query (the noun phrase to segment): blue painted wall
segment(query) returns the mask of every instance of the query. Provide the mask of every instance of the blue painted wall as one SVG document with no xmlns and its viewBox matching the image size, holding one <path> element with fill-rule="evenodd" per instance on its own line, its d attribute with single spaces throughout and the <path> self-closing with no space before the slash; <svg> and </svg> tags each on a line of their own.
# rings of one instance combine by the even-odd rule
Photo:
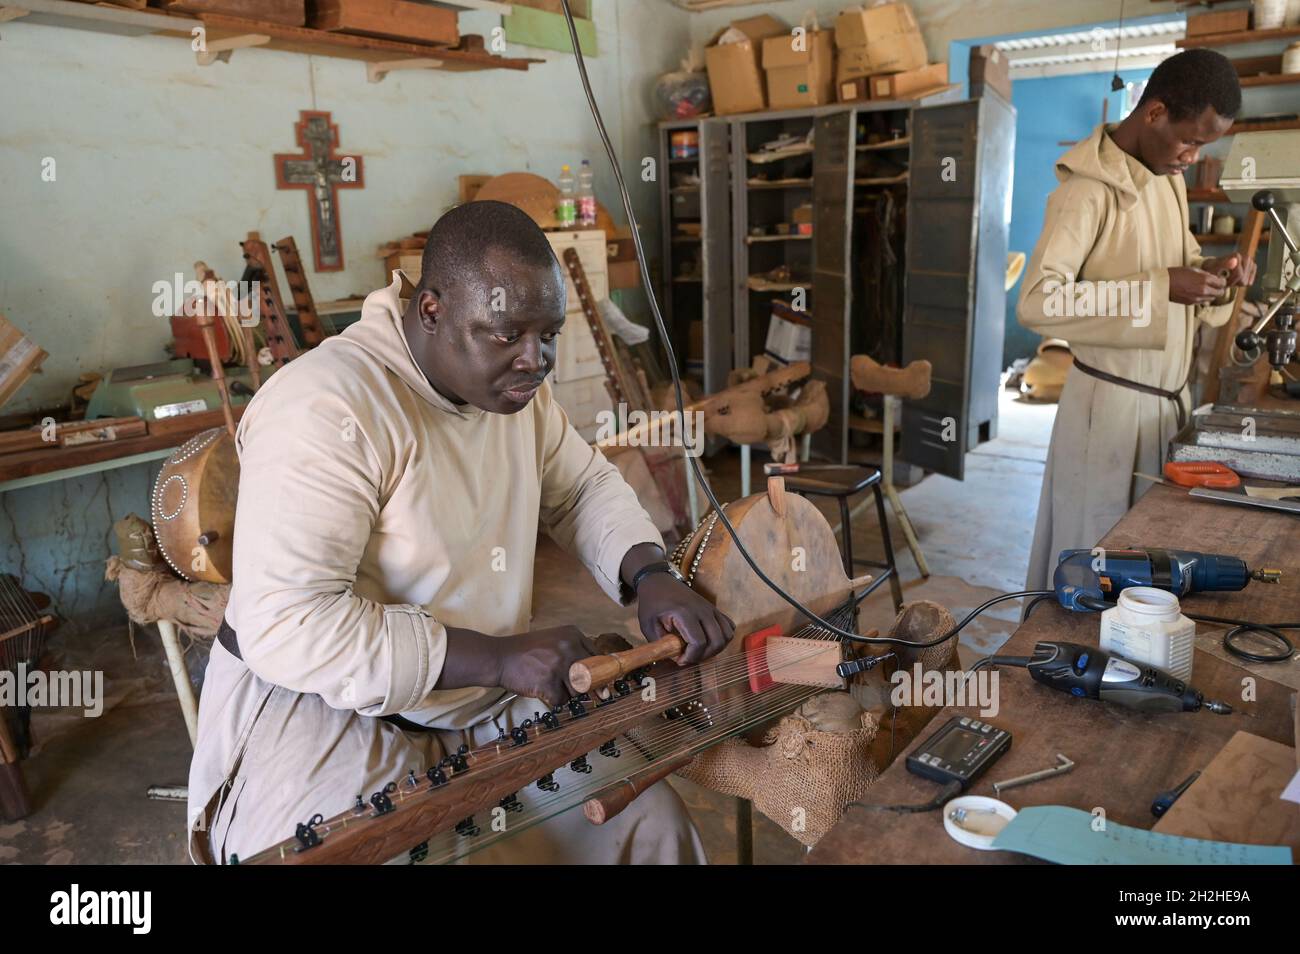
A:
<svg viewBox="0 0 1300 954">
<path fill-rule="evenodd" d="M 1123 114 L 1124 92 L 1110 93 L 1111 71 L 1081 74 L 1014 81 L 1011 98 L 1018 114 L 1009 249 L 1031 255 L 1041 232 L 1048 195 L 1056 188 L 1055 162 L 1070 148 L 1057 143 L 1085 138 L 1100 121 L 1102 97 L 1109 95 L 1108 121 L 1116 123 Z M 1008 292 L 1004 362 L 1004 367 L 1016 358 L 1031 355 L 1042 338 L 1022 327 L 1015 317 L 1022 279 Z M 1130 70 L 1122 73 L 1126 82 L 1140 82 L 1148 77 L 1152 70 Z"/>
</svg>

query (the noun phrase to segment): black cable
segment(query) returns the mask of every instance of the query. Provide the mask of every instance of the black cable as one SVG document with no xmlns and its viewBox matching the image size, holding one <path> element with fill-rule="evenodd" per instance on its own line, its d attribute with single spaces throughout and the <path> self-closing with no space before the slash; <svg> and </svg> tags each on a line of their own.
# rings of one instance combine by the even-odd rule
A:
<svg viewBox="0 0 1300 954">
<path fill-rule="evenodd" d="M 1056 593 L 1050 593 L 1037 596 L 1026 605 L 1021 617 L 1021 623 L 1027 621 L 1030 615 L 1039 603 L 1052 597 Z"/>
<path fill-rule="evenodd" d="M 960 781 L 954 780 L 948 783 L 930 802 L 916 805 L 879 805 L 865 804 L 857 801 L 848 803 L 846 809 L 856 807 L 868 811 L 887 811 L 902 814 L 929 812 L 939 808 L 949 800 L 959 794 L 962 788 Z"/>
<path fill-rule="evenodd" d="M 1034 657 L 1026 656 L 1008 656 L 990 655 L 979 660 L 967 670 L 967 676 L 986 666 L 1004 665 L 1026 668 Z"/>
<path fill-rule="evenodd" d="M 1223 637 L 1223 648 L 1231 654 L 1248 661 L 1261 663 L 1284 662 L 1292 658 L 1295 652 L 1294 644 L 1279 630 L 1288 629 L 1300 629 L 1300 622 L 1263 624 L 1238 619 L 1217 617 L 1188 613 L 1183 614 L 1194 621 L 1214 623 L 1232 627 Z M 1237 646 L 1234 641 L 1249 632 L 1263 634 L 1276 640 L 1285 649 L 1281 652 L 1268 655 L 1252 653 Z"/>
<path fill-rule="evenodd" d="M 630 229 L 642 281 L 654 321 L 666 354 L 668 367 L 673 381 L 676 405 L 681 420 L 685 420 L 685 401 L 675 352 L 656 298 L 640 233 L 628 190 L 614 149 L 595 100 L 581 49 L 569 0 L 561 1 L 580 78 L 594 121 L 614 174 Z M 696 456 L 690 454 L 683 447 L 683 454 L 692 473 L 742 557 L 761 582 L 784 601 L 820 627 L 850 642 L 879 642 L 921 648 L 940 642 L 948 636 L 924 644 L 895 637 L 878 637 L 867 638 L 834 625 L 800 602 L 764 573 L 742 542 L 710 485 Z"/>
</svg>

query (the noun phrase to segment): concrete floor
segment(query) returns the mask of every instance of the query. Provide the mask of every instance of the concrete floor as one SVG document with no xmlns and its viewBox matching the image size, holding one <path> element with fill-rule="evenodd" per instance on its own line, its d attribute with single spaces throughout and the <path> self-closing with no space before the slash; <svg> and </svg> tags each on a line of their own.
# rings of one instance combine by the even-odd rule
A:
<svg viewBox="0 0 1300 954">
<path fill-rule="evenodd" d="M 104 670 L 106 699 L 104 715 L 94 720 L 56 710 L 40 710 L 33 719 L 37 746 L 23 766 L 36 811 L 21 822 L 0 825 L 0 863 L 181 863 L 187 861 L 183 804 L 147 799 L 146 790 L 152 784 L 185 784 L 190 748 L 157 636 L 151 628 L 130 633 L 125 625 L 87 632 L 67 626 L 51 640 L 52 668 Z M 933 475 L 901 493 L 932 573 L 922 581 L 896 524 L 891 525 L 906 600 L 927 599 L 944 604 L 958 617 L 995 594 L 1022 588 L 1054 407 L 1026 405 L 1003 392 L 997 438 L 968 455 L 964 483 Z M 536 628 L 570 622 L 589 632 L 636 631 L 635 613 L 608 603 L 578 563 L 545 540 L 539 547 L 534 607 Z M 736 859 L 734 801 L 674 778 L 701 831 L 712 863 L 732 863 Z M 992 609 L 963 630 L 961 656 L 971 658 L 996 650 L 1015 628 L 1019 605 L 1007 604 Z M 755 814 L 755 862 L 790 863 L 802 858 L 802 846 L 765 818 Z M 714 489 L 723 500 L 736 496 L 739 488 L 738 455 L 733 452 L 710 460 Z M 866 510 L 853 523 L 855 554 L 869 556 L 882 552 L 872 510 Z M 886 585 L 863 603 L 863 624 L 888 628 L 894 614 Z"/>
</svg>

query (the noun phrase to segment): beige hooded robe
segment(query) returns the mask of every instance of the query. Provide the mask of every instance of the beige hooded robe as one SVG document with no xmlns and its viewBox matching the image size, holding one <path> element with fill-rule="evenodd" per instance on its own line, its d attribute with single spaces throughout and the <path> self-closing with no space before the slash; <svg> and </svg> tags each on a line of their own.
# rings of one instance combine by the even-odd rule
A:
<svg viewBox="0 0 1300 954">
<path fill-rule="evenodd" d="M 241 468 L 228 621 L 237 633 L 242 661 L 215 644 L 201 694 L 198 738 L 189 780 L 190 850 L 206 830 L 214 859 L 246 856 L 293 835 L 296 824 L 319 812 L 327 818 L 414 770 L 418 775 L 462 741 L 480 745 L 544 706 L 535 700 L 514 700 L 498 687 L 436 690 L 446 650 L 445 625 L 504 636 L 529 630 L 536 537 L 539 524 L 564 548 L 579 557 L 610 597 L 625 603 L 630 595 L 618 578 L 622 559 L 632 546 L 663 541 L 616 468 L 578 436 L 545 383 L 527 407 L 510 416 L 448 402 L 434 390 L 413 360 L 400 322 L 410 284 L 397 272 L 391 285 L 367 297 L 360 322 L 279 370 L 261 389 L 241 419 L 237 439 Z M 501 843 L 492 860 L 677 862 L 702 860 L 701 845 L 682 804 L 665 784 L 599 830 L 574 812 Z M 375 717 L 393 714 L 445 731 L 409 733 Z"/>
<path fill-rule="evenodd" d="M 1018 309 L 1020 324 L 1042 335 L 1067 339 L 1075 356 L 1093 368 L 1137 382 L 1179 393 L 1185 413 L 1191 398 L 1184 387 L 1192 361 L 1197 321 L 1217 327 L 1229 320 L 1230 306 L 1186 306 L 1169 301 L 1169 268 L 1200 265 L 1204 258 L 1190 231 L 1184 179 L 1179 175 L 1157 176 L 1115 144 L 1104 125 L 1057 161 L 1058 187 L 1049 198 L 1042 233 L 1025 274 Z M 1093 547 L 1149 486 L 1132 473 L 1160 474 L 1169 440 L 1177 429 L 1177 411 L 1170 400 L 1097 379 L 1071 366 L 1061 396 L 1050 443 L 1026 585 L 1028 589 L 1049 589 L 1060 550 Z"/>
</svg>

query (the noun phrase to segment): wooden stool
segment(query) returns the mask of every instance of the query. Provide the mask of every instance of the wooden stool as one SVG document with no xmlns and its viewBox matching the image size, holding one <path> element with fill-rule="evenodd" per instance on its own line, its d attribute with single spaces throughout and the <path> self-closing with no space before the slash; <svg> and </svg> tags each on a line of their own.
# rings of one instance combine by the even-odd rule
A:
<svg viewBox="0 0 1300 954">
<path fill-rule="evenodd" d="M 841 550 L 846 576 L 855 577 L 855 566 L 871 567 L 883 571 L 867 587 L 862 595 L 863 599 L 888 579 L 896 611 L 901 611 L 903 601 L 884 501 L 882 470 L 870 465 L 798 465 L 797 472 L 789 473 L 789 465 L 776 465 L 784 475 L 787 490 L 807 496 L 833 497 L 837 500 L 841 519 Z M 853 555 L 851 513 L 848 500 L 869 489 L 873 492 L 885 554 L 884 562 L 858 558 Z"/>
</svg>

